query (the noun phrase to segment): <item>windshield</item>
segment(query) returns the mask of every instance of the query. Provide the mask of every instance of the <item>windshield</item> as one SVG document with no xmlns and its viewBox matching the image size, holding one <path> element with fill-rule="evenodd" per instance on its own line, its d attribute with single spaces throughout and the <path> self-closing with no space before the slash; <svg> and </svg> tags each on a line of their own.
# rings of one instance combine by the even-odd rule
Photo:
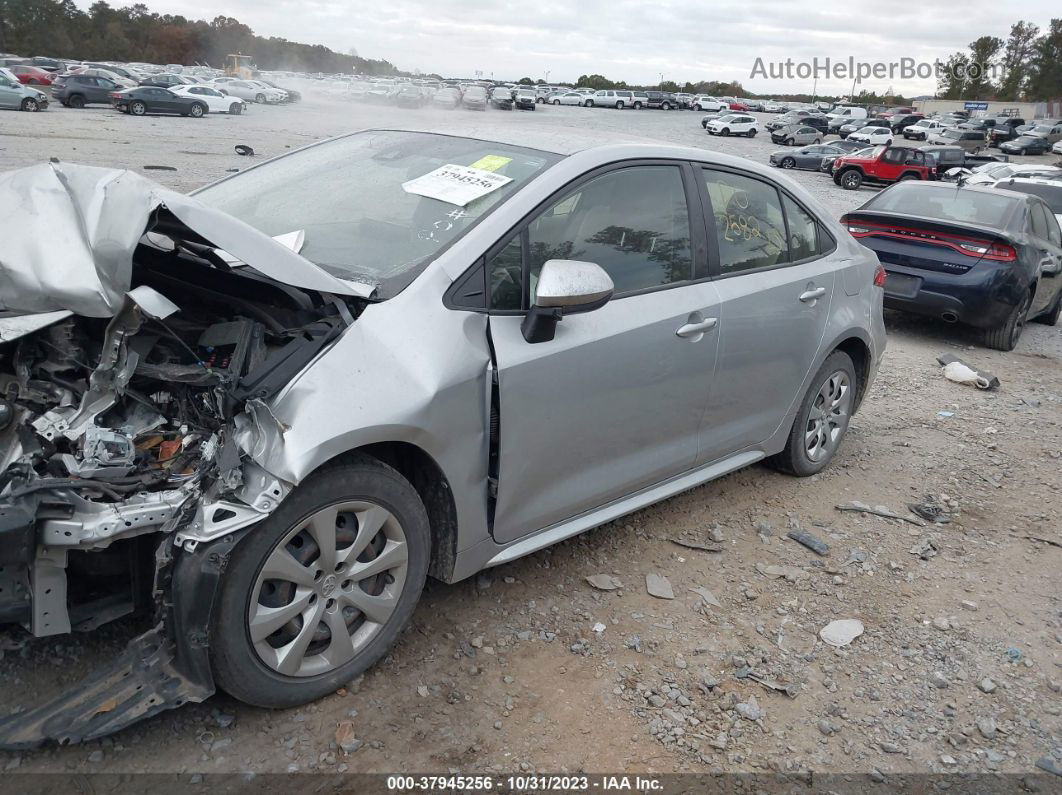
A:
<svg viewBox="0 0 1062 795">
<path fill-rule="evenodd" d="M 924 184 L 900 183 L 874 197 L 865 208 L 877 211 L 892 212 L 947 221 L 968 222 L 987 225 L 994 228 L 1006 226 L 1006 220 L 1017 205 L 1017 200 L 1005 194 L 992 191 L 926 188 Z"/>
<path fill-rule="evenodd" d="M 391 297 L 405 287 L 431 258 L 531 179 L 561 159 L 559 155 L 492 142 L 424 133 L 382 131 L 360 133 L 315 145 L 267 163 L 198 191 L 196 198 L 274 237 L 303 229 L 306 238 L 301 255 L 339 277 L 376 284 L 380 298 Z M 405 191 L 402 185 L 448 165 L 472 167 L 510 178 L 509 182 L 462 206 Z"/>
</svg>

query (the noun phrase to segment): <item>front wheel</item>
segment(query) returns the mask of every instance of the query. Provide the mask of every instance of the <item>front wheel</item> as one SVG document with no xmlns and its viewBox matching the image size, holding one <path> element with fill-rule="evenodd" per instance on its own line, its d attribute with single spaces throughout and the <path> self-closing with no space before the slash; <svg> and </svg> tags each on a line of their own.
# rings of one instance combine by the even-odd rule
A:
<svg viewBox="0 0 1062 795">
<path fill-rule="evenodd" d="M 78 94 L 75 94 L 70 97 L 67 102 L 68 106 L 75 109 L 82 109 L 85 105 L 84 97 Z"/>
<path fill-rule="evenodd" d="M 424 585 L 430 556 L 430 535 L 426 511 L 415 489 L 397 471 L 375 459 L 362 455 L 344 464 L 327 468 L 311 476 L 272 514 L 240 541 L 225 572 L 211 638 L 212 666 L 219 686 L 240 701 L 266 708 L 287 708 L 318 699 L 346 684 L 382 658 L 411 618 Z"/>
<path fill-rule="evenodd" d="M 617 101 L 614 107 L 618 110 L 622 110 L 625 104 L 621 101 Z"/>
<path fill-rule="evenodd" d="M 231 103 L 229 110 L 230 115 L 241 115 L 243 107 L 241 103 Z"/>
<path fill-rule="evenodd" d="M 632 107 L 637 110 L 642 108 L 642 104 L 640 101 L 636 101 L 633 105 Z"/>
<path fill-rule="evenodd" d="M 560 101 L 555 99 L 555 100 L 552 101 L 552 104 L 556 106 L 559 105 L 560 105 Z"/>
<path fill-rule="evenodd" d="M 753 138 L 757 135 L 757 130 L 753 129 L 750 129 L 746 134 L 748 138 Z"/>
<path fill-rule="evenodd" d="M 665 110 L 669 110 L 672 108 L 671 107 L 670 103 L 666 102 L 662 103 L 661 108 Z"/>
<path fill-rule="evenodd" d="M 795 142 L 793 138 L 787 138 L 784 143 L 787 146 L 791 146 L 795 145 Z"/>
<path fill-rule="evenodd" d="M 729 128 L 723 128 L 720 132 L 721 135 L 725 136 L 729 136 L 730 133 Z"/>
<path fill-rule="evenodd" d="M 22 100 L 20 107 L 22 111 L 33 112 L 39 111 L 39 104 L 37 100 L 33 98 L 28 97 Z"/>
<path fill-rule="evenodd" d="M 1057 296 L 1052 309 L 1045 313 L 1034 319 L 1036 322 L 1051 326 L 1055 326 L 1062 314 L 1062 290 Z"/>
<path fill-rule="evenodd" d="M 786 169 L 793 169 L 796 164 L 795 159 L 791 157 L 784 157 L 780 164 L 781 168 Z"/>
<path fill-rule="evenodd" d="M 1024 298 L 1012 311 L 1005 321 L 998 327 L 985 331 L 985 342 L 988 347 L 1002 351 L 1010 351 L 1015 348 L 1023 331 L 1028 318 L 1028 314 L 1032 299 L 1032 292 L 1026 292 Z"/>
<path fill-rule="evenodd" d="M 588 100 L 584 103 L 584 107 L 590 108 L 594 107 L 594 103 L 592 100 Z"/>
<path fill-rule="evenodd" d="M 788 474 L 804 477 L 816 474 L 829 465 L 844 437 L 855 405 L 857 379 L 854 365 L 850 357 L 842 351 L 834 351 L 827 358 L 816 374 L 801 404 L 784 449 L 766 460 L 769 465 Z"/>
<path fill-rule="evenodd" d="M 263 104 L 266 102 L 266 98 L 264 94 L 259 93 L 255 97 L 255 102 L 259 104 Z"/>
<path fill-rule="evenodd" d="M 703 110 L 700 104 L 695 104 L 693 108 L 694 110 L 699 112 Z"/>
<path fill-rule="evenodd" d="M 841 173 L 839 184 L 846 190 L 857 190 L 861 187 L 863 180 L 862 176 L 859 171 L 852 170 Z"/>
<path fill-rule="evenodd" d="M 206 112 L 206 107 L 199 103 L 195 103 L 190 106 L 189 111 L 189 115 L 195 118 L 200 118 L 204 116 Z"/>
</svg>

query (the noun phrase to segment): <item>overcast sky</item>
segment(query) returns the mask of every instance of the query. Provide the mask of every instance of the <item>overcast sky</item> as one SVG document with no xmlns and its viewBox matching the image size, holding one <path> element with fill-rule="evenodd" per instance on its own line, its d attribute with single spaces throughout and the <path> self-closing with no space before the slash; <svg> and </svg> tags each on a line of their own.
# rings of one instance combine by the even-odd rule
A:
<svg viewBox="0 0 1062 795">
<path fill-rule="evenodd" d="M 798 4 L 785 0 L 667 0 L 651 3 L 628 0 L 540 0 L 531 3 L 496 0 L 472 4 L 455 0 L 388 0 L 375 4 L 327 0 L 306 0 L 296 3 L 273 0 L 230 0 L 222 4 L 205 0 L 144 0 L 153 11 L 209 19 L 223 12 L 250 26 L 258 34 L 323 45 L 344 53 L 354 48 L 361 57 L 385 58 L 401 69 L 435 72 L 448 76 L 472 76 L 476 69 L 497 79 L 540 78 L 553 82 L 572 81 L 582 74 L 597 73 L 633 84 L 656 84 L 662 72 L 666 80 L 736 79 L 753 93 L 811 92 L 812 79 L 775 80 L 749 77 L 758 57 L 769 62 L 822 60 L 888 62 L 905 57 L 929 64 L 965 47 L 981 34 L 1006 38 L 1012 23 L 1025 18 L 1045 28 L 1052 14 L 1062 15 L 1058 0 L 1026 0 L 1009 10 L 1008 4 L 985 0 L 938 0 L 902 5 L 856 0 Z M 883 91 L 890 85 L 905 95 L 933 94 L 935 79 L 904 80 L 897 77 L 863 81 L 862 88 Z M 850 78 L 819 80 L 819 93 L 848 93 Z"/>
</svg>

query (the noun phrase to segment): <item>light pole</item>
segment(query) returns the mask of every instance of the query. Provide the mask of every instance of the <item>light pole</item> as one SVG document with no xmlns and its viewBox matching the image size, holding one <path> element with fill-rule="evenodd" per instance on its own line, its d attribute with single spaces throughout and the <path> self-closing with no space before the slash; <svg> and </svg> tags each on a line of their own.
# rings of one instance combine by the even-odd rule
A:
<svg viewBox="0 0 1062 795">
<path fill-rule="evenodd" d="M 817 96 L 817 75 L 814 80 L 813 89 L 813 95 L 812 104 L 815 104 Z"/>
<path fill-rule="evenodd" d="M 548 70 L 545 70 L 545 81 L 548 85 L 549 81 L 550 70 L 546 69 Z"/>
<path fill-rule="evenodd" d="M 660 72 L 662 73 L 659 73 L 660 79 L 660 83 L 659 85 L 662 90 L 662 85 L 664 81 L 664 73 Z"/>
</svg>

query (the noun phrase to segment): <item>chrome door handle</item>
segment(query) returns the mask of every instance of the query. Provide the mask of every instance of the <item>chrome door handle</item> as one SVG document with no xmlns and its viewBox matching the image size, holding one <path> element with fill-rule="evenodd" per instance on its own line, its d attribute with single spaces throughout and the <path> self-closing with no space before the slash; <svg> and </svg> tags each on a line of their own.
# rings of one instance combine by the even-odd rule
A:
<svg viewBox="0 0 1062 795">
<path fill-rule="evenodd" d="M 683 324 L 675 333 L 677 337 L 686 338 L 697 337 L 701 335 L 705 332 L 713 328 L 717 325 L 717 318 L 708 318 L 699 322 Z"/>
<path fill-rule="evenodd" d="M 826 293 L 826 287 L 820 287 L 815 289 L 809 290 L 803 293 L 799 296 L 799 300 L 803 302 L 808 303 L 823 297 Z"/>
</svg>

